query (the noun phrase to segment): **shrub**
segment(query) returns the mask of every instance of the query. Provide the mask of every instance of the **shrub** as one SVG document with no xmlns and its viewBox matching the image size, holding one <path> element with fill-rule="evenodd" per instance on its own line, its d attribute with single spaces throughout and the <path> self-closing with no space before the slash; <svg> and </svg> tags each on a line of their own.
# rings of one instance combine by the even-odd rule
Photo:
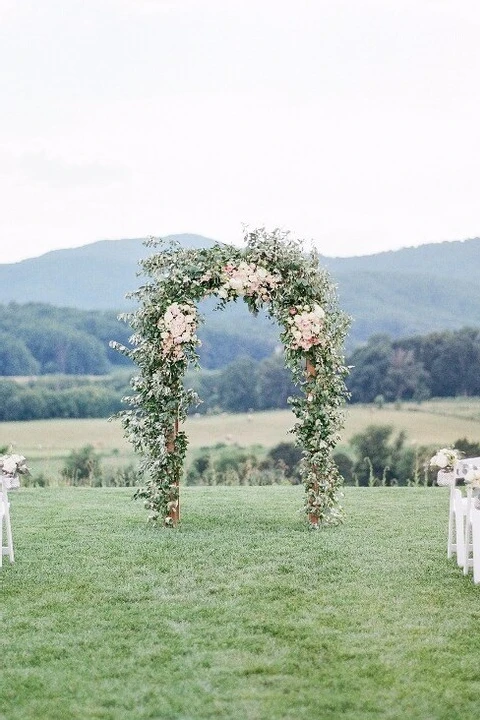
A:
<svg viewBox="0 0 480 720">
<path fill-rule="evenodd" d="M 292 443 L 281 443 L 269 451 L 263 458 L 263 450 L 259 447 L 249 448 L 243 448 L 237 445 L 231 446 L 219 445 L 214 448 L 202 448 L 190 464 L 185 479 L 186 485 L 267 485 L 285 483 L 291 483 L 296 484 L 300 482 L 300 467 L 299 463 L 303 452 Z"/>
<path fill-rule="evenodd" d="M 35 475 L 28 474 L 23 476 L 21 481 L 21 485 L 25 487 L 48 487 L 50 483 L 48 479 L 44 473 L 39 473 Z"/>
<path fill-rule="evenodd" d="M 338 452 L 333 453 L 333 459 L 337 467 L 340 474 L 343 478 L 344 484 L 349 485 L 354 484 L 354 463 L 352 459 L 346 453 L 338 451 Z"/>
<path fill-rule="evenodd" d="M 134 487 L 140 485 L 140 475 L 137 466 L 131 463 L 122 467 L 110 469 L 104 473 L 101 482 L 102 486 L 107 487 Z"/>
<path fill-rule="evenodd" d="M 270 462 L 270 468 L 282 471 L 287 479 L 293 484 L 297 484 L 301 482 L 300 468 L 300 464 L 303 454 L 301 449 L 293 443 L 283 442 L 270 449 L 267 455 L 266 460 Z"/>
<path fill-rule="evenodd" d="M 369 425 L 364 431 L 352 437 L 351 443 L 355 456 L 355 461 L 352 474 L 356 484 L 365 485 L 404 485 L 433 484 L 436 474 L 428 466 L 429 459 L 434 452 L 434 448 L 423 447 L 417 448 L 406 446 L 406 434 L 402 431 L 392 437 L 393 427 L 389 425 Z M 345 477 L 346 470 L 342 468 L 341 473 Z"/>
<path fill-rule="evenodd" d="M 91 445 L 87 445 L 77 451 L 73 450 L 67 458 L 64 466 L 61 471 L 61 475 L 67 483 L 76 486 L 84 485 L 97 486 L 101 483 L 102 473 L 100 463 L 100 457 Z"/>
<path fill-rule="evenodd" d="M 464 457 L 476 457 L 480 456 L 480 442 L 472 442 L 465 438 L 456 440 L 453 444 L 453 447 L 461 451 Z"/>
</svg>

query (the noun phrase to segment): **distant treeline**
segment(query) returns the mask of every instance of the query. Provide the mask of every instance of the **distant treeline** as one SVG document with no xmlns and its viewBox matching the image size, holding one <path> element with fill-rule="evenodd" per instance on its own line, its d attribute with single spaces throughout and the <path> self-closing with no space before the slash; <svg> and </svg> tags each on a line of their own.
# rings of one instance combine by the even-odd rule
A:
<svg viewBox="0 0 480 720">
<path fill-rule="evenodd" d="M 49 375 L 17 381 L 10 379 L 0 379 L 0 421 L 23 421 L 41 419 L 66 418 L 98 418 L 109 417 L 123 407 L 121 398 L 128 392 L 130 373 L 121 372 L 97 378 L 89 377 Z"/>
<path fill-rule="evenodd" d="M 109 417 L 124 407 L 121 398 L 132 393 L 129 382 L 132 372 L 120 370 L 108 375 L 99 377 L 91 376 L 85 377 L 62 375 L 55 375 L 25 378 L 20 380 L 0 379 L 0 421 L 9 421 L 58 418 L 80 418 Z M 202 401 L 199 405 L 191 408 L 192 413 L 242 412 L 287 407 L 287 398 L 297 390 L 291 383 L 290 373 L 285 369 L 281 355 L 275 355 L 259 362 L 247 357 L 241 358 L 220 370 L 191 372 L 186 379 L 188 386 L 196 390 Z"/>
<path fill-rule="evenodd" d="M 0 307 L 0 376 L 11 377 L 60 374 L 71 375 L 103 375 L 122 367 L 131 366 L 130 360 L 109 346 L 112 339 L 127 346 L 132 330 L 128 325 L 118 319 L 117 313 L 110 311 L 88 311 L 69 308 L 61 308 L 42 303 L 10 304 Z M 210 328 L 202 326 L 199 333 L 202 340 L 200 355 L 202 367 L 210 369 L 223 367 L 241 354 L 260 360 L 270 355 L 279 343 L 278 334 L 273 324 L 264 317 L 246 327 L 245 316 L 246 311 L 239 307 L 238 318 L 226 330 L 215 321 L 221 313 L 215 313 Z M 205 310 L 212 313 L 212 303 Z"/>
<path fill-rule="evenodd" d="M 375 336 L 364 346 L 354 351 L 346 360 L 350 368 L 347 384 L 351 403 L 381 403 L 408 400 L 421 401 L 433 397 L 480 396 L 480 331 L 468 328 L 455 332 L 436 333 L 421 337 L 392 341 L 386 336 Z M 46 375 L 15 380 L 5 378 L 0 380 L 0 421 L 29 420 L 33 419 L 107 417 L 124 407 L 121 398 L 132 393 L 129 382 L 135 368 L 118 369 L 103 376 Z M 189 370 L 185 383 L 196 391 L 201 400 L 199 405 L 191 408 L 191 413 L 244 412 L 288 408 L 288 398 L 300 390 L 292 384 L 290 373 L 284 366 L 281 350 L 260 361 L 243 355 L 220 369 Z"/>
<path fill-rule="evenodd" d="M 458 331 L 435 332 L 428 335 L 393 341 L 385 335 L 374 336 L 365 345 L 354 350 L 347 361 L 351 368 L 348 384 L 352 402 L 370 403 L 376 401 L 421 400 L 436 397 L 480 396 L 480 329 L 464 328 Z"/>
<path fill-rule="evenodd" d="M 119 322 L 115 313 L 106 311 L 84 311 L 68 308 L 60 308 L 45 304 L 33 303 L 23 304 L 11 303 L 0 308 L 0 376 L 30 376 L 54 374 L 81 375 L 104 375 L 116 367 L 129 364 L 127 359 L 109 347 L 110 340 L 114 339 L 127 344 L 130 332 L 126 325 Z"/>
<path fill-rule="evenodd" d="M 450 331 L 394 341 L 383 335 L 375 336 L 365 345 L 355 350 L 346 360 L 351 372 L 346 380 L 351 403 L 378 403 L 408 400 L 420 401 L 435 397 L 480 396 L 480 330 L 466 328 L 459 331 Z M 260 362 L 244 357 L 237 360 L 220 370 L 188 375 L 189 385 L 195 389 L 204 402 L 198 407 L 199 412 L 223 411 L 236 412 L 287 407 L 287 398 L 299 390 L 292 385 L 289 371 L 283 365 L 282 353 L 277 353 Z"/>
<path fill-rule="evenodd" d="M 131 329 L 112 311 L 88 311 L 36 303 L 19 304 L 11 303 L 0 308 L 0 377 L 71 376 L 104 376 L 125 369 L 135 372 L 130 360 L 109 346 L 112 339 L 128 346 Z M 348 384 L 352 402 L 392 401 L 406 399 L 419 400 L 430 397 L 471 396 L 480 395 L 480 328 L 464 328 L 392 340 L 388 334 L 374 335 L 365 343 L 348 352 L 346 362 L 352 366 Z M 235 320 L 226 327 L 220 323 L 223 313 L 214 311 L 211 304 L 203 308 L 208 315 L 208 327 L 201 326 L 199 334 L 201 338 L 200 361 L 203 373 L 192 375 L 204 402 L 201 412 L 218 407 L 230 411 L 285 406 L 286 398 L 291 392 L 290 378 L 282 363 L 282 349 L 277 330 L 266 317 L 252 319 L 244 308 L 233 303 Z"/>
</svg>

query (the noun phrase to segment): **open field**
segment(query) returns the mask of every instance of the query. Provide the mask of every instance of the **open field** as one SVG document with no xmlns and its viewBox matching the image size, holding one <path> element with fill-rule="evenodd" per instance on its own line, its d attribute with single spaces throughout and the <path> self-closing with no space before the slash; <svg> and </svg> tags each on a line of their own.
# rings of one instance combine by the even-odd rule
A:
<svg viewBox="0 0 480 720">
<path fill-rule="evenodd" d="M 10 720 L 213 720 L 297 720 L 317 718 L 324 720 L 463 720 L 480 716 L 480 685 L 478 667 L 480 652 L 480 589 L 446 555 L 448 491 L 444 488 L 345 488 L 346 521 L 342 526 L 315 532 L 307 528 L 300 513 L 303 491 L 299 486 L 264 487 L 185 488 L 182 492 L 182 524 L 176 531 L 156 529 L 146 523 L 142 504 L 131 501 L 131 490 L 79 488 L 23 489 L 11 495 L 16 562 L 2 567 L 2 672 L 0 678 L 0 717 Z"/>
<path fill-rule="evenodd" d="M 131 447 L 124 439 L 120 422 L 103 419 L 87 419 L 83 420 L 58 420 L 0 423 L 0 445 L 12 445 L 15 451 L 27 456 L 33 473 L 42 471 L 49 476 L 56 475 L 66 455 L 72 450 L 91 444 L 112 465 L 124 464 L 135 460 Z M 341 438 L 341 444 L 346 444 L 353 435 L 364 430 L 369 424 L 392 425 L 396 431 L 405 430 L 408 444 L 440 446 L 465 437 L 473 442 L 480 442 L 480 398 L 433 400 L 420 404 L 404 403 L 399 407 L 387 405 L 380 409 L 374 406 L 355 405 L 347 407 L 346 422 Z M 260 445 L 269 448 L 283 441 L 293 441 L 293 436 L 288 432 L 296 420 L 290 411 L 272 411 L 251 414 L 199 416 L 189 418 L 185 426 L 191 451 L 204 446 L 214 446 L 220 443 L 235 443 L 242 446 Z"/>
</svg>

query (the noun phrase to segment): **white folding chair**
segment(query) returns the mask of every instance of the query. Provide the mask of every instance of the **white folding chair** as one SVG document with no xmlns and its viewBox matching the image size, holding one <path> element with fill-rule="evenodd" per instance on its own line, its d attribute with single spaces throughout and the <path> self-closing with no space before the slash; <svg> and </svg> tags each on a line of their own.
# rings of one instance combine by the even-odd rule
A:
<svg viewBox="0 0 480 720">
<path fill-rule="evenodd" d="M 1 542 L 0 565 L 1 567 L 4 555 L 8 556 L 11 563 L 14 563 L 14 555 L 13 542 L 10 518 L 10 504 L 8 498 L 6 483 L 3 476 L 0 476 L 0 536 Z M 6 545 L 4 545 L 4 532 L 5 530 L 6 541 Z"/>
<path fill-rule="evenodd" d="M 457 562 L 457 566 L 465 568 L 467 554 L 466 541 L 466 520 L 468 508 L 468 499 L 464 496 L 459 488 L 454 488 L 453 493 L 454 516 L 455 534 L 455 549 Z"/>
<path fill-rule="evenodd" d="M 464 521 L 463 517 L 466 509 L 462 504 L 462 492 L 455 486 L 459 478 L 455 467 L 453 471 L 446 471 L 440 470 L 437 474 L 437 485 L 450 488 L 449 503 L 448 529 L 447 550 L 447 557 L 450 558 L 455 554 L 459 565 L 463 565 L 464 549 Z"/>
<path fill-rule="evenodd" d="M 470 569 L 473 568 L 473 578 L 475 583 L 480 582 L 480 506 L 479 499 L 475 498 L 473 494 L 472 488 L 467 488 L 467 509 L 465 519 L 465 555 L 464 574 L 467 575 Z"/>
<path fill-rule="evenodd" d="M 467 509 L 467 499 L 456 485 L 463 480 L 470 469 L 480 467 L 480 457 L 477 458 L 465 458 L 456 462 L 453 471 L 446 471 L 440 470 L 437 474 L 437 485 L 450 487 L 448 527 L 447 552 L 447 557 L 451 558 L 455 553 L 458 566 L 465 568 L 466 554 L 465 537 L 465 533 L 467 529 L 466 517 Z"/>
<path fill-rule="evenodd" d="M 469 570 L 473 565 L 472 522 L 472 511 L 474 507 L 472 488 L 467 486 L 466 495 L 463 495 L 461 490 L 456 486 L 451 490 L 453 497 L 456 553 L 458 566 L 463 567 L 464 575 L 468 574 Z M 480 468 L 480 457 L 467 458 L 457 461 L 454 468 L 454 483 L 463 480 L 470 470 Z"/>
<path fill-rule="evenodd" d="M 474 502 L 472 505 L 470 518 L 472 538 L 472 555 L 473 577 L 474 584 L 480 584 L 480 501 L 477 506 Z"/>
</svg>

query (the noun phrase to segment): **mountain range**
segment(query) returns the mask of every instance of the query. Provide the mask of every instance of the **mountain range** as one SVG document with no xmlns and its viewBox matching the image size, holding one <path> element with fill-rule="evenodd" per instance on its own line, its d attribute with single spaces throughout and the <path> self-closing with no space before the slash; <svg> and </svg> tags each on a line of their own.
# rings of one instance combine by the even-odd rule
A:
<svg viewBox="0 0 480 720">
<path fill-rule="evenodd" d="M 437 243 L 368 255 L 342 258 L 321 256 L 320 263 L 329 273 L 337 287 L 340 306 L 353 319 L 348 341 L 351 347 L 366 341 L 371 335 L 383 333 L 395 338 L 480 325 L 480 237 L 463 240 Z M 86 310 L 112 310 L 119 312 L 132 307 L 125 295 L 140 286 L 139 261 L 155 251 L 145 245 L 142 238 L 103 240 L 77 248 L 52 251 L 38 257 L 11 264 L 0 264 L 0 303 L 45 303 L 59 307 L 71 307 Z M 208 313 L 208 324 L 214 332 L 230 334 L 238 339 L 244 332 L 252 332 L 252 318 L 242 303 L 232 303 L 222 312 Z M 185 247 L 209 247 L 215 241 L 196 234 L 171 235 Z M 260 318 L 261 332 L 276 335 L 277 331 L 269 320 Z"/>
</svg>

